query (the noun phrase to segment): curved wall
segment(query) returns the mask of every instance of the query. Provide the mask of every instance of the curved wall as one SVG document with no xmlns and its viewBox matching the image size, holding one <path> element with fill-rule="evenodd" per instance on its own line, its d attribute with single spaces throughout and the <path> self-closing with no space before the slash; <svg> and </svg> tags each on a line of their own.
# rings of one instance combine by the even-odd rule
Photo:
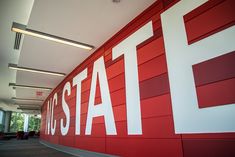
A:
<svg viewBox="0 0 235 157">
<path fill-rule="evenodd" d="M 159 0 L 132 21 L 74 70 L 60 83 L 47 99 L 42 108 L 41 138 L 51 143 L 107 154 L 132 157 L 155 156 L 167 157 L 172 156 L 176 157 L 221 156 L 235 156 L 235 127 L 234 122 L 235 104 L 235 61 L 234 43 L 235 37 L 235 10 L 235 0 L 213 0 L 209 1 L 203 0 L 192 1 L 186 0 Z"/>
</svg>

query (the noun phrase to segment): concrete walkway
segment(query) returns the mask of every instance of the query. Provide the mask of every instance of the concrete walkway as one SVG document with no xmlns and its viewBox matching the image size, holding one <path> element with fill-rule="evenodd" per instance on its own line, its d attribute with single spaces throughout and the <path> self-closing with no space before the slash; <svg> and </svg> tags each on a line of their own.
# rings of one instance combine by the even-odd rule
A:
<svg viewBox="0 0 235 157">
<path fill-rule="evenodd" d="M 24 140 L 18 140 L 14 139 L 8 140 L 1 140 L 0 143 L 0 157 L 74 157 L 74 156 L 58 151 L 54 149 L 49 148 L 39 143 L 39 139 L 31 138 L 32 139 Z"/>
</svg>

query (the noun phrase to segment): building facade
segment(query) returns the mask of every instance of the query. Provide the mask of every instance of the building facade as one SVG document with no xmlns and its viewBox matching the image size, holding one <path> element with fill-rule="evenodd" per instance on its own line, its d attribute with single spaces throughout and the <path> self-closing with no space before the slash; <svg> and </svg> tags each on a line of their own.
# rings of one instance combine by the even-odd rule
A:
<svg viewBox="0 0 235 157">
<path fill-rule="evenodd" d="M 172 156 L 176 157 L 211 156 L 234 156 L 235 138 L 235 104 L 235 46 L 234 42 L 235 32 L 235 13 L 234 9 L 235 1 L 231 0 L 199 0 L 195 1 L 183 0 L 158 0 L 100 47 L 100 48 L 81 64 L 76 67 L 53 91 L 46 100 L 42 108 L 41 139 L 50 143 L 88 151 L 113 155 L 133 157 L 154 156 L 168 157 Z"/>
</svg>

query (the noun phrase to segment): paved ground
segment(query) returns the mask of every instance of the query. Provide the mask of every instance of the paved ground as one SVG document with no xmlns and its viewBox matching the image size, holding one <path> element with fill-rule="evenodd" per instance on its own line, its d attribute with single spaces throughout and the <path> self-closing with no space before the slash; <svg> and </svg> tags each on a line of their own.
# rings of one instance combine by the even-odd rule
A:
<svg viewBox="0 0 235 157">
<path fill-rule="evenodd" d="M 24 140 L 18 140 L 14 139 L 8 140 L 0 140 L 0 157 L 74 157 L 74 156 L 58 151 L 54 149 L 49 148 L 39 143 L 39 140 L 34 138 L 30 138 L 32 139 Z"/>
</svg>

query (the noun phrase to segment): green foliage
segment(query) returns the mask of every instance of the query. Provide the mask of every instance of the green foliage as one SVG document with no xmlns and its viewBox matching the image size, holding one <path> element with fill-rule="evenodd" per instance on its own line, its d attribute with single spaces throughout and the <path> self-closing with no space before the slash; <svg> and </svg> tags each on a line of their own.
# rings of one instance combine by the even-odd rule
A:
<svg viewBox="0 0 235 157">
<path fill-rule="evenodd" d="M 10 130 L 12 132 L 23 131 L 24 123 L 24 114 L 20 113 L 13 112 L 11 117 Z M 40 129 L 41 118 L 37 117 L 33 115 L 29 115 L 28 131 L 39 131 Z"/>
<path fill-rule="evenodd" d="M 11 116 L 10 131 L 13 132 L 21 131 L 23 130 L 24 120 L 24 115 L 21 113 L 13 112 Z"/>
<path fill-rule="evenodd" d="M 40 130 L 40 126 L 41 120 L 39 117 L 33 116 L 31 115 L 29 118 L 29 122 L 28 131 L 39 131 Z"/>
</svg>

